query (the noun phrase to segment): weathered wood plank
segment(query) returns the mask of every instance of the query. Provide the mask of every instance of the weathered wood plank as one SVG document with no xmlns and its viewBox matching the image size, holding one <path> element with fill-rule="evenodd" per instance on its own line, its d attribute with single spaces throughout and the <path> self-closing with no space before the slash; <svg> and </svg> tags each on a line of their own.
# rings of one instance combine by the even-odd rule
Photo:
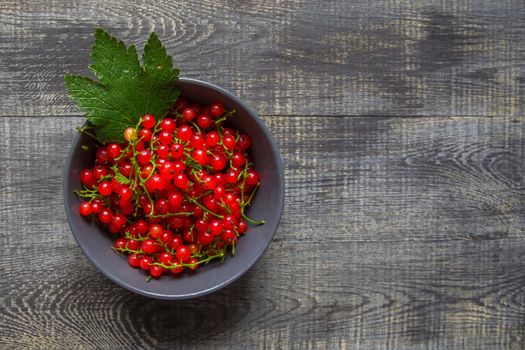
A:
<svg viewBox="0 0 525 350">
<path fill-rule="evenodd" d="M 264 258 L 241 280 L 221 292 L 200 299 L 177 303 L 150 300 L 130 293 L 112 284 L 94 269 L 76 246 L 67 226 L 62 205 L 61 185 L 63 161 L 79 118 L 0 118 L 0 189 L 3 197 L 0 203 L 0 265 L 4 270 L 0 286 L 0 348 L 125 348 L 134 347 L 223 349 L 227 348 L 296 349 L 331 348 L 431 348 L 522 349 L 525 345 L 525 265 L 522 254 L 525 249 L 525 119 L 521 118 L 370 118 L 285 117 L 269 116 L 264 118 L 275 134 L 285 160 L 287 188 L 286 208 L 277 236 Z"/>
<path fill-rule="evenodd" d="M 65 94 L 62 78 L 66 72 L 86 72 L 94 27 L 101 25 L 127 41 L 142 45 L 151 30 L 158 32 L 186 76 L 207 80 L 230 89 L 257 108 L 262 114 L 297 115 L 461 116 L 523 116 L 525 112 L 525 8 L 522 1 L 418 1 L 414 0 L 342 1 L 323 2 L 292 0 L 271 2 L 260 0 L 247 2 L 231 1 L 167 1 L 143 2 L 84 0 L 39 2 L 18 0 L 0 2 L 0 89 L 1 93 L 0 116 L 19 116 L 70 115 L 77 112 Z"/>
</svg>

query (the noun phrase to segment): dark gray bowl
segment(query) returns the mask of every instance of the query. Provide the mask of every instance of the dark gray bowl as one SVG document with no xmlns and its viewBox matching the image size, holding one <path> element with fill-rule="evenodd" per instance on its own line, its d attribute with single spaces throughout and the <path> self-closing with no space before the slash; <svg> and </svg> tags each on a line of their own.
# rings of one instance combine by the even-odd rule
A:
<svg viewBox="0 0 525 350">
<path fill-rule="evenodd" d="M 73 192 L 81 187 L 79 175 L 82 169 L 92 166 L 94 159 L 94 151 L 83 151 L 81 145 L 92 145 L 92 140 L 81 133 L 75 136 L 65 167 L 63 188 L 66 215 L 72 232 L 78 244 L 90 261 L 111 280 L 132 291 L 149 297 L 174 300 L 191 298 L 204 295 L 220 289 L 230 284 L 250 269 L 264 253 L 272 240 L 278 226 L 283 207 L 284 195 L 284 182 L 282 161 L 278 149 L 269 131 L 255 111 L 229 92 L 212 84 L 192 79 L 181 78 L 178 84 L 185 96 L 199 103 L 208 104 L 218 100 L 228 109 L 236 108 L 237 112 L 229 124 L 248 134 L 252 140 L 251 152 L 257 169 L 260 173 L 261 184 L 248 214 L 254 219 L 264 219 L 266 223 L 260 226 L 250 226 L 248 232 L 239 239 L 235 257 L 228 256 L 223 263 L 214 262 L 202 267 L 195 273 L 185 273 L 180 277 L 165 276 L 147 283 L 145 273 L 139 269 L 130 268 L 127 262 L 127 257 L 111 251 L 112 242 L 107 233 L 78 214 L 80 200 Z"/>
</svg>

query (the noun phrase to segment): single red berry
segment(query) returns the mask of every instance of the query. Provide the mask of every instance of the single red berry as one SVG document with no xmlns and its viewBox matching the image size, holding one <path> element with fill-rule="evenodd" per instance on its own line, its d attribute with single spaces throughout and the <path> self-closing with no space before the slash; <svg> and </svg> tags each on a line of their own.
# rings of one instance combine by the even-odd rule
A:
<svg viewBox="0 0 525 350">
<path fill-rule="evenodd" d="M 157 174 L 153 174 L 148 181 L 151 181 L 154 190 L 161 190 L 165 188 L 165 181 L 163 177 Z"/>
<path fill-rule="evenodd" d="M 98 214 L 99 221 L 106 224 L 110 223 L 112 218 L 113 214 L 110 209 L 104 208 L 100 210 L 100 211 Z"/>
<path fill-rule="evenodd" d="M 172 240 L 169 245 L 172 250 L 175 249 L 183 243 L 182 239 L 180 235 L 177 235 L 173 237 Z"/>
<path fill-rule="evenodd" d="M 173 136 L 172 132 L 169 132 L 164 130 L 162 131 L 161 131 L 159 135 L 159 139 L 160 143 L 164 145 L 168 145 L 172 143 L 173 141 Z"/>
<path fill-rule="evenodd" d="M 153 135 L 151 130 L 143 128 L 144 129 L 140 129 L 138 135 L 139 139 L 140 139 L 145 142 L 150 142 L 152 139 Z"/>
<path fill-rule="evenodd" d="M 96 165 L 93 169 L 93 176 L 94 176 L 96 180 L 100 180 L 103 177 L 107 175 L 108 175 L 108 169 L 105 167 L 101 165 Z"/>
<path fill-rule="evenodd" d="M 175 186 L 176 186 L 182 190 L 186 191 L 189 185 L 189 181 L 186 175 L 181 173 L 175 176 L 174 181 Z"/>
<path fill-rule="evenodd" d="M 169 153 L 169 147 L 168 145 L 160 144 L 156 151 L 157 155 L 161 158 L 165 158 L 168 157 Z"/>
<path fill-rule="evenodd" d="M 142 165 L 148 164 L 150 162 L 151 156 L 151 152 L 148 150 L 143 150 L 139 152 L 137 156 L 137 162 Z"/>
<path fill-rule="evenodd" d="M 161 264 L 168 265 L 172 265 L 173 258 L 171 254 L 167 252 L 165 252 L 159 255 L 159 261 Z"/>
<path fill-rule="evenodd" d="M 206 165 L 208 161 L 208 157 L 205 150 L 201 149 L 196 149 L 192 152 L 191 156 L 198 164 L 202 165 Z"/>
<path fill-rule="evenodd" d="M 143 241 L 141 245 L 141 249 L 147 254 L 151 254 L 155 252 L 156 248 L 156 245 L 154 240 L 152 239 L 147 239 Z"/>
<path fill-rule="evenodd" d="M 122 186 L 119 192 L 120 198 L 127 201 L 131 199 L 133 194 L 133 192 L 130 188 L 129 186 L 125 185 L 123 186 Z"/>
<path fill-rule="evenodd" d="M 238 139 L 237 142 L 237 146 L 240 150 L 244 150 L 248 149 L 251 143 L 250 137 L 245 134 L 241 134 Z"/>
<path fill-rule="evenodd" d="M 183 145 L 178 143 L 175 143 L 170 146 L 170 153 L 171 157 L 175 158 L 179 158 L 183 156 L 184 154 L 184 147 Z"/>
<path fill-rule="evenodd" d="M 202 179 L 204 183 L 204 185 L 207 189 L 212 190 L 216 187 L 217 184 L 215 178 L 209 174 Z"/>
<path fill-rule="evenodd" d="M 149 256 L 145 256 L 141 258 L 140 261 L 139 265 L 141 269 L 145 270 L 149 270 L 153 261 L 152 260 Z"/>
<path fill-rule="evenodd" d="M 83 169 L 80 175 L 81 182 L 85 185 L 89 187 L 94 186 L 92 185 L 96 184 L 96 180 L 94 176 L 92 171 L 88 169 Z"/>
<path fill-rule="evenodd" d="M 222 115 L 223 114 L 225 110 L 224 106 L 220 103 L 219 102 L 215 102 L 211 104 L 210 108 L 210 112 L 214 117 L 218 117 Z"/>
<path fill-rule="evenodd" d="M 232 184 L 237 183 L 240 172 L 238 170 L 231 168 L 229 168 L 224 176 L 224 181 L 228 184 Z"/>
<path fill-rule="evenodd" d="M 159 238 L 163 231 L 162 225 L 154 224 L 149 226 L 149 233 L 151 237 L 155 239 Z"/>
<path fill-rule="evenodd" d="M 136 268 L 140 266 L 141 257 L 139 255 L 135 254 L 130 254 L 128 257 L 128 263 L 131 267 Z"/>
<path fill-rule="evenodd" d="M 230 244 L 233 242 L 235 242 L 237 238 L 237 236 L 233 230 L 231 229 L 225 229 L 222 233 L 221 235 L 221 239 L 227 243 Z"/>
<path fill-rule="evenodd" d="M 98 191 L 102 196 L 106 197 L 110 195 L 111 195 L 112 191 L 111 183 L 108 181 L 102 181 L 98 186 Z"/>
<path fill-rule="evenodd" d="M 79 213 L 83 216 L 87 216 L 91 214 L 92 212 L 92 206 L 90 202 L 83 202 L 82 204 L 81 202 L 79 209 Z"/>
<path fill-rule="evenodd" d="M 154 116 L 150 114 L 147 114 L 142 117 L 142 126 L 147 129 L 150 129 L 154 127 L 155 125 L 155 120 Z"/>
<path fill-rule="evenodd" d="M 168 230 L 164 230 L 160 238 L 163 243 L 167 245 L 168 244 L 173 241 L 173 234 Z"/>
<path fill-rule="evenodd" d="M 112 218 L 111 223 L 114 227 L 119 228 L 119 229 L 124 227 L 125 226 L 127 221 L 124 215 L 122 214 L 114 214 Z"/>
<path fill-rule="evenodd" d="M 188 247 L 184 245 L 181 245 L 176 248 L 176 257 L 177 259 L 182 261 L 185 262 L 189 259 L 191 255 L 190 251 Z"/>
<path fill-rule="evenodd" d="M 249 186 L 254 186 L 258 184 L 260 180 L 260 177 L 257 171 L 251 168 L 249 170 L 248 168 L 245 184 Z"/>
<path fill-rule="evenodd" d="M 171 133 L 175 130 L 176 124 L 174 120 L 170 118 L 164 118 L 161 123 L 160 126 L 162 130 Z"/>
<path fill-rule="evenodd" d="M 125 249 L 126 247 L 126 240 L 122 238 L 118 238 L 114 243 L 114 247 L 117 249 Z"/>
<path fill-rule="evenodd" d="M 98 199 L 94 199 L 91 203 L 92 212 L 93 214 L 97 214 L 103 209 L 103 205 L 105 203 L 101 200 L 97 198 Z"/>
<path fill-rule="evenodd" d="M 226 149 L 230 150 L 230 151 L 234 149 L 236 145 L 236 141 L 234 136 L 229 135 L 224 137 L 223 136 L 222 142 L 223 140 L 223 145 L 224 145 Z"/>
<path fill-rule="evenodd" d="M 229 214 L 223 217 L 223 227 L 226 229 L 233 229 L 237 224 L 237 220 L 234 215 Z"/>
<path fill-rule="evenodd" d="M 240 234 L 242 234 L 246 232 L 248 227 L 247 221 L 243 219 L 240 219 L 237 226 L 237 232 Z"/>
<path fill-rule="evenodd" d="M 192 121 L 197 116 L 195 112 L 192 108 L 186 108 L 182 111 L 182 115 L 185 121 Z"/>
<path fill-rule="evenodd" d="M 136 240 L 130 239 L 126 241 L 126 247 L 131 250 L 138 250 L 140 246 L 140 242 Z"/>
<path fill-rule="evenodd" d="M 178 171 L 176 168 L 175 164 L 173 162 L 167 161 L 161 166 L 159 170 L 162 176 L 168 180 L 173 178 L 177 175 Z"/>
<path fill-rule="evenodd" d="M 217 171 L 219 171 L 223 169 L 226 165 L 227 162 L 225 158 L 224 158 L 220 156 L 216 155 L 212 157 L 210 163 L 213 169 Z"/>
<path fill-rule="evenodd" d="M 174 212 L 179 209 L 182 203 L 183 197 L 179 192 L 173 192 L 169 194 L 168 198 L 170 207 L 170 211 Z"/>
<path fill-rule="evenodd" d="M 108 161 L 109 159 L 109 158 L 106 147 L 101 147 L 97 150 L 96 155 L 96 161 L 102 164 Z"/>
<path fill-rule="evenodd" d="M 214 131 L 212 131 L 208 133 L 205 138 L 205 142 L 207 147 L 212 147 L 216 145 L 220 141 L 220 137 L 218 132 Z"/>
<path fill-rule="evenodd" d="M 197 244 L 191 243 L 193 244 L 189 244 L 188 247 L 190 251 L 190 252 L 192 255 L 198 253 L 199 249 L 200 251 L 200 246 Z"/>
<path fill-rule="evenodd" d="M 232 156 L 232 159 L 231 159 L 233 167 L 238 168 L 242 167 L 243 166 L 245 162 L 245 158 L 243 154 L 239 152 L 235 152 Z"/>
<path fill-rule="evenodd" d="M 212 235 L 215 236 L 219 235 L 222 232 L 223 228 L 223 224 L 221 220 L 220 220 L 215 219 L 211 221 L 209 225 L 209 229 Z"/>
<path fill-rule="evenodd" d="M 194 271 L 198 268 L 199 264 L 199 263 L 198 259 L 194 258 L 190 258 L 187 263 L 189 264 L 188 268 Z"/>
<path fill-rule="evenodd" d="M 187 125 L 182 125 L 178 128 L 177 133 L 177 137 L 183 142 L 187 142 L 191 137 L 193 133 L 191 127 Z"/>
<path fill-rule="evenodd" d="M 111 158 L 113 159 L 118 157 L 121 153 L 121 148 L 119 144 L 115 143 L 112 143 L 107 146 L 107 155 Z"/>
<path fill-rule="evenodd" d="M 197 118 L 197 123 L 200 128 L 205 129 L 211 126 L 212 122 L 212 118 L 204 113 Z"/>
<path fill-rule="evenodd" d="M 194 148 L 203 148 L 205 143 L 204 137 L 199 133 L 193 133 L 190 139 L 190 145 Z"/>
<path fill-rule="evenodd" d="M 174 274 L 172 275 L 177 275 L 183 272 L 184 268 L 184 266 L 181 266 L 179 261 L 179 264 L 172 265 L 177 267 L 170 269 L 170 273 Z"/>
</svg>

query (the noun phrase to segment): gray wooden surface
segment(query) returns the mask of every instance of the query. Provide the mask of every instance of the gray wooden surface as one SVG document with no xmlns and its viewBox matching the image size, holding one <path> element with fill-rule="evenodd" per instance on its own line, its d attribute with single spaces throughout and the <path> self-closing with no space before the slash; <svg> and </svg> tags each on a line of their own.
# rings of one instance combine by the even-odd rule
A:
<svg viewBox="0 0 525 350">
<path fill-rule="evenodd" d="M 413 0 L 343 1 L 100 1 L 12 1 L 1 1 L 0 6 L 0 349 L 140 348 L 199 349 L 420 349 L 524 349 L 525 339 L 525 13 L 523 1 L 417 1 Z M 279 143 L 285 164 L 287 192 L 284 214 L 274 242 L 253 269 L 232 286 L 200 299 L 181 302 L 156 301 L 130 293 L 107 280 L 87 260 L 75 243 L 65 219 L 61 187 L 64 160 L 81 115 L 65 94 L 61 76 L 68 72 L 85 72 L 93 30 L 100 24 L 122 38 L 142 44 L 152 29 L 161 36 L 186 76 L 208 80 L 230 89 L 258 110 Z"/>
</svg>

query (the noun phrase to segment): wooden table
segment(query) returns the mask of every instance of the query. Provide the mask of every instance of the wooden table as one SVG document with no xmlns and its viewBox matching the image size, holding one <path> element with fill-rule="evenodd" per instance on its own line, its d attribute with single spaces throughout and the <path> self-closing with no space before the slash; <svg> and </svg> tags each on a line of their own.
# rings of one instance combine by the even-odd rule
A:
<svg viewBox="0 0 525 350">
<path fill-rule="evenodd" d="M 99 348 L 254 349 L 424 348 L 521 349 L 525 347 L 525 9 L 523 1 L 424 1 L 406 0 L 344 1 L 217 1 L 5 0 L 0 3 L 0 267 L 0 347 L 7 349 Z M 210 81 L 233 91 L 257 109 L 280 145 L 285 165 L 287 193 L 284 213 L 275 239 L 264 257 L 241 280 L 213 295 L 182 302 L 158 301 L 135 295 L 109 281 L 88 262 L 71 235 L 63 210 L 62 181 L 63 164 L 76 126 L 82 124 L 82 115 L 64 93 L 63 74 L 86 73 L 93 31 L 98 24 L 127 41 L 143 45 L 150 31 L 157 31 L 185 76 Z"/>
</svg>

